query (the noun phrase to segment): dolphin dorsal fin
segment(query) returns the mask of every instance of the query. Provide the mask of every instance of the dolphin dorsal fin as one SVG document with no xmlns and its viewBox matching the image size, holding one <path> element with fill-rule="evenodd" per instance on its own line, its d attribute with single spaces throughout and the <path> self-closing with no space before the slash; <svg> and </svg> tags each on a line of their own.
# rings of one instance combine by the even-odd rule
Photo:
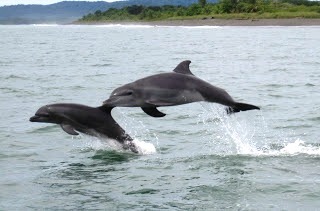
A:
<svg viewBox="0 0 320 211">
<path fill-rule="evenodd" d="M 66 124 L 62 124 L 60 125 L 63 130 L 67 133 L 71 135 L 79 135 L 79 133 L 77 133 L 71 125 Z"/>
<path fill-rule="evenodd" d="M 174 70 L 173 71 L 177 73 L 192 75 L 194 74 L 190 71 L 189 66 L 191 62 L 190 60 L 186 60 L 178 64 Z"/>
</svg>

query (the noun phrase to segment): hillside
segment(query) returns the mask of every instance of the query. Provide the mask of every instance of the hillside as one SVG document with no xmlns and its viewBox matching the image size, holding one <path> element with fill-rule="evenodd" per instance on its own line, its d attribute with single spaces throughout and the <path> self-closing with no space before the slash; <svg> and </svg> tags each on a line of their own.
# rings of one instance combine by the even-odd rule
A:
<svg viewBox="0 0 320 211">
<path fill-rule="evenodd" d="M 106 11 L 97 11 L 94 13 L 90 13 L 79 20 L 78 23 L 91 23 L 117 21 L 161 21 L 168 20 L 213 19 L 270 19 L 307 18 L 320 19 L 320 1 L 296 0 L 267 0 L 269 1 L 261 0 L 221 0 L 217 3 L 197 4 L 193 4 L 189 6 L 172 6 L 167 5 L 161 6 L 153 6 L 135 5 L 129 6 L 119 9 L 110 9 Z"/>
<path fill-rule="evenodd" d="M 121 8 L 126 6 L 135 5 L 153 6 L 172 5 L 178 5 L 187 6 L 192 4 L 198 2 L 197 0 L 130 0 L 126 1 L 119 1 L 110 3 L 102 1 L 95 2 L 77 1 L 65 1 L 49 5 L 24 5 L 6 6 L 0 7 L 0 24 L 28 24 L 51 23 L 58 23 L 60 24 L 69 23 L 79 19 L 79 18 L 90 13 L 93 13 L 98 10 L 104 11 L 110 8 Z"/>
</svg>

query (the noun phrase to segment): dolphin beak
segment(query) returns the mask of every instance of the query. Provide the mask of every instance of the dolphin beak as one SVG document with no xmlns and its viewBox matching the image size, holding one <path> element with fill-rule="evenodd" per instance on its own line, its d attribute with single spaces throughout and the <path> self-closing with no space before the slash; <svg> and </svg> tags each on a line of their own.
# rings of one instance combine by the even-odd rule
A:
<svg viewBox="0 0 320 211">
<path fill-rule="evenodd" d="M 28 120 L 31 122 L 37 122 L 37 120 L 41 117 L 37 116 L 33 116 Z"/>
<path fill-rule="evenodd" d="M 49 115 L 45 114 L 40 114 L 42 115 L 36 114 L 34 116 L 30 117 L 29 121 L 32 122 L 49 122 Z"/>
<path fill-rule="evenodd" d="M 113 98 L 110 98 L 106 100 L 103 102 L 103 105 L 110 106 L 112 106 L 114 102 L 115 103 L 117 100 L 117 98 L 111 99 Z"/>
<path fill-rule="evenodd" d="M 108 100 L 110 99 L 103 101 L 103 105 L 108 105 Z"/>
</svg>

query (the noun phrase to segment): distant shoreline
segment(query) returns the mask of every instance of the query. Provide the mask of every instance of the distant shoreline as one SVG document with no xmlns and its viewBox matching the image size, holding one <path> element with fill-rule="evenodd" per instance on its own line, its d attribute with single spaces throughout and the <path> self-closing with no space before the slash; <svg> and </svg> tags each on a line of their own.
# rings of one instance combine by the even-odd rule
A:
<svg viewBox="0 0 320 211">
<path fill-rule="evenodd" d="M 95 21 L 89 22 L 75 22 L 71 24 L 84 25 L 106 25 L 110 24 L 133 25 L 140 25 L 163 26 L 320 26 L 320 19 L 296 18 L 292 18 L 290 19 L 202 19 L 180 20 L 175 20 L 153 21 L 143 21 L 139 22 L 135 21 L 116 21 L 94 22 Z"/>
</svg>

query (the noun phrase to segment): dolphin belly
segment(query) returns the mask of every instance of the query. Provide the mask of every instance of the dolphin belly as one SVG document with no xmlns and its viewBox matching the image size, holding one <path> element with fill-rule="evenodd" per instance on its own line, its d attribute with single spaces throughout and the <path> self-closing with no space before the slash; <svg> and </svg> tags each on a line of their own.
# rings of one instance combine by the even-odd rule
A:
<svg viewBox="0 0 320 211">
<path fill-rule="evenodd" d="M 204 100 L 203 96 L 198 92 L 195 90 L 173 90 L 167 89 L 167 90 L 160 92 L 154 92 L 147 97 L 145 97 L 145 103 L 156 107 L 165 106 L 172 106 L 185 104 Z"/>
<path fill-rule="evenodd" d="M 170 106 L 176 105 L 180 105 L 194 102 L 203 101 L 204 101 L 204 99 L 202 95 L 198 92 L 197 91 L 183 90 L 184 91 L 179 91 L 179 93 L 173 97 L 169 99 L 168 99 L 171 104 Z"/>
</svg>

